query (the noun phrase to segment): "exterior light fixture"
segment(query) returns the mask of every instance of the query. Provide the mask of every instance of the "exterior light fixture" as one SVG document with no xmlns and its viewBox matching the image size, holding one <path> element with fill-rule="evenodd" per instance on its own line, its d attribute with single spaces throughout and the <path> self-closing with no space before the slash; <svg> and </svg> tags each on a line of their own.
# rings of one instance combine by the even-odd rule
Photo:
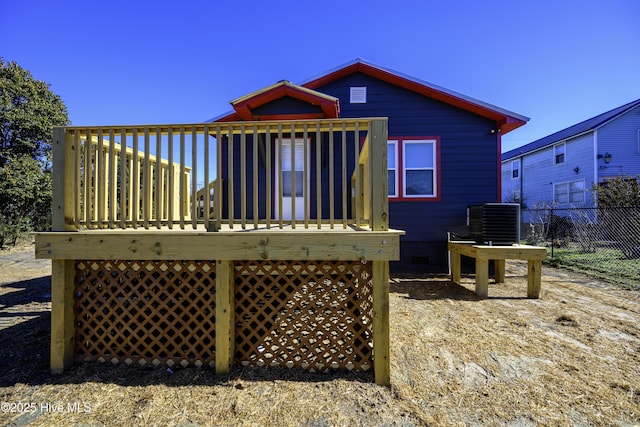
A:
<svg viewBox="0 0 640 427">
<path fill-rule="evenodd" d="M 604 154 L 598 154 L 597 157 L 599 159 L 604 159 L 605 163 L 610 163 L 611 159 L 612 159 L 612 155 L 608 152 L 603 155 Z"/>
</svg>

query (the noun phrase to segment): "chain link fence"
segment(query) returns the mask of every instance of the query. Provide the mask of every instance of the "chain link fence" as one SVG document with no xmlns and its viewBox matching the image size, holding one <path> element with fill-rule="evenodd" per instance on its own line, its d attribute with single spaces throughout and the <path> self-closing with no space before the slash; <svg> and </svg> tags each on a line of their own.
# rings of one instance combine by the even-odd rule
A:
<svg viewBox="0 0 640 427">
<path fill-rule="evenodd" d="M 563 209 L 548 207 L 544 208 L 522 210 L 522 237 L 530 244 L 548 247 L 550 265 L 574 269 L 602 279 L 640 289 L 640 207 L 621 208 L 573 208 Z"/>
</svg>

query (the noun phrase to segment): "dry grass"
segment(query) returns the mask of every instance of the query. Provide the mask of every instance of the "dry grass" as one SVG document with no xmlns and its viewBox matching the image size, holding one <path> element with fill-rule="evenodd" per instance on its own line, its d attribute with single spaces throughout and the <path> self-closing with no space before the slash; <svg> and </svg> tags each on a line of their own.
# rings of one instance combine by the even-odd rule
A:
<svg viewBox="0 0 640 427">
<path fill-rule="evenodd" d="M 7 364 L 0 375 L 0 402 L 34 403 L 40 407 L 34 412 L 0 413 L 1 425 L 107 425 L 111 426 L 156 425 L 160 426 L 231 425 L 261 426 L 270 425 L 336 426 L 373 425 L 500 425 L 523 426 L 548 425 L 640 425 L 640 293 L 611 287 L 574 274 L 545 268 L 540 300 L 526 300 L 525 266 L 515 262 L 507 264 L 507 284 L 489 285 L 489 299 L 477 300 L 470 278 L 461 286 L 444 279 L 394 279 L 391 286 L 392 387 L 386 388 L 375 385 L 371 374 L 311 374 L 285 369 L 238 368 L 227 376 L 215 376 L 210 369 L 152 370 L 84 364 L 54 378 L 48 374 L 48 272 L 17 268 L 26 261 L 8 264 L 9 257 L 0 254 L 0 320 L 20 319 L 0 324 L 0 360 Z M 61 414 L 53 411 L 57 404 L 77 403 L 91 412 L 66 411 Z M 7 271 L 16 272 L 7 279 Z"/>
</svg>

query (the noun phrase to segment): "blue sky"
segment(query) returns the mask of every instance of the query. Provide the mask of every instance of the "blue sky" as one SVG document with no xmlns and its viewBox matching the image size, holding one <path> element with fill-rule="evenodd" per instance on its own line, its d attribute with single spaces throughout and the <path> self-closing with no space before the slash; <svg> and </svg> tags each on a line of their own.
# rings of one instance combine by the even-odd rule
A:
<svg viewBox="0 0 640 427">
<path fill-rule="evenodd" d="M 532 118 L 527 125 L 502 137 L 504 152 L 640 97 L 640 0 L 495 0 L 329 1 L 317 2 L 272 0 L 235 2 L 205 1 L 100 1 L 0 0 L 0 56 L 17 62 L 38 79 L 46 81 L 67 105 L 73 125 L 181 123 L 200 122 L 228 111 L 231 100 L 283 79 L 300 82 L 360 57 L 372 62 Z"/>
</svg>

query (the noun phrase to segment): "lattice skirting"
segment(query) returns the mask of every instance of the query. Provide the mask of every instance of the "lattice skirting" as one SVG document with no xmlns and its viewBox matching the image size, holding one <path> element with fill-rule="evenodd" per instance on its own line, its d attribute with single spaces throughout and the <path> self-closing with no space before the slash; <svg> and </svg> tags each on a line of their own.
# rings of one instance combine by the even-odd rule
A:
<svg viewBox="0 0 640 427">
<path fill-rule="evenodd" d="M 334 369 L 364 371 L 372 368 L 372 272 L 370 263 L 355 262 L 248 261 L 235 263 L 235 362 L 241 364 L 295 367 L 313 371 L 325 371 Z"/>
<path fill-rule="evenodd" d="M 314 371 L 343 370 L 365 371 L 371 369 L 373 361 L 372 328 L 373 307 L 371 263 L 336 261 L 235 261 L 234 266 L 235 319 L 235 363 L 245 365 L 293 367 Z M 216 278 L 214 261 L 88 261 L 75 262 L 75 352 L 77 360 L 132 364 L 143 366 L 215 366 L 216 343 L 215 338 L 216 319 L 215 314 Z"/>
<path fill-rule="evenodd" d="M 215 364 L 215 262 L 205 261 L 77 261 L 75 265 L 75 355 L 79 360 L 130 364 L 135 363 L 141 366 L 198 366 Z"/>
</svg>

